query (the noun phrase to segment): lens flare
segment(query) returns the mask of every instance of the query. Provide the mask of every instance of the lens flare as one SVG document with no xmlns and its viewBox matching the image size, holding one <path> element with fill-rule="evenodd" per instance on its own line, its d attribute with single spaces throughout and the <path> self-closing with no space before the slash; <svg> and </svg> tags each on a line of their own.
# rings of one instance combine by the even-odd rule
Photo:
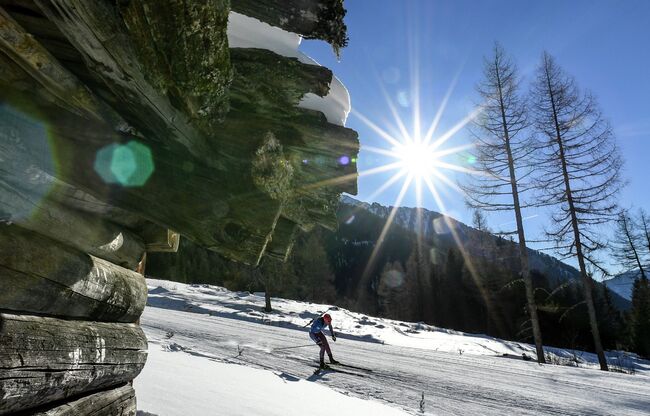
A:
<svg viewBox="0 0 650 416">
<path fill-rule="evenodd" d="M 95 159 L 94 168 L 97 173 L 106 183 L 113 184 L 118 184 L 127 187 L 137 187 L 145 185 L 151 175 L 154 171 L 154 164 L 151 152 L 148 146 L 134 140 L 124 144 L 120 144 L 114 143 L 103 148 L 98 151 Z"/>
</svg>

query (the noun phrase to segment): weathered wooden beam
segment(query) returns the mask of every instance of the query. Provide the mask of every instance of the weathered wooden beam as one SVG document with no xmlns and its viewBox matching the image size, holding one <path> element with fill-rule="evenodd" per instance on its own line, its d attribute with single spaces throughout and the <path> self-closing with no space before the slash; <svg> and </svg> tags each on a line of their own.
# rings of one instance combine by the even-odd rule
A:
<svg viewBox="0 0 650 416">
<path fill-rule="evenodd" d="M 85 120 L 34 99 L 29 106 L 38 106 L 36 111 L 23 106 L 24 111 L 0 105 L 0 126 L 10 133 L 12 146 L 8 147 L 17 160 L 33 160 L 30 165 L 77 187 L 107 203 L 135 213 L 157 224 L 177 231 L 204 246 L 239 261 L 256 264 L 264 250 L 280 212 L 281 202 L 268 194 L 275 187 L 274 179 L 284 166 L 272 162 L 282 156 L 266 152 L 263 145 L 257 153 L 252 150 L 251 160 L 241 161 L 242 167 L 232 166 L 234 174 L 210 167 L 178 145 L 157 146 L 136 140 L 143 153 L 126 160 L 126 168 L 151 173 L 145 182 L 134 185 L 108 182 L 105 177 L 114 168 L 121 169 L 121 159 L 104 161 L 99 166 L 95 163 L 101 151 L 127 145 L 131 138 L 100 124 Z M 0 89 L 0 99 L 7 97 L 8 102 L 22 103 L 11 98 L 13 86 L 7 85 Z M 251 166 L 257 159 L 261 160 L 257 172 Z M 27 112 L 39 114 L 39 120 L 29 116 Z M 278 192 L 287 192 L 281 183 Z M 0 59 L 0 73 L 3 63 Z M 269 186 L 265 188 L 266 178 Z"/>
<path fill-rule="evenodd" d="M 231 8 L 235 12 L 256 18 L 273 26 L 279 27 L 285 30 L 299 34 L 308 39 L 317 39 L 324 40 L 331 44 L 336 52 L 347 45 L 347 28 L 343 21 L 346 11 L 343 6 L 343 0 L 231 0 Z"/>
<path fill-rule="evenodd" d="M 0 72 L 9 73 L 6 83 L 25 101 L 28 91 L 35 94 L 28 106 L 36 107 L 39 121 L 48 127 L 57 150 L 57 169 L 42 167 L 44 171 L 63 179 L 108 204 L 137 213 L 161 226 L 178 230 L 201 244 L 236 259 L 251 263 L 257 262 L 267 243 L 283 203 L 294 196 L 293 189 L 300 189 L 305 198 L 313 200 L 309 203 L 317 218 L 321 213 L 321 195 L 324 191 L 338 193 L 344 191 L 354 193 L 356 189 L 349 186 L 356 178 L 356 166 L 338 163 L 343 154 L 352 159 L 359 147 L 354 131 L 327 123 L 322 115 L 293 107 L 304 93 L 311 92 L 321 95 L 326 93 L 331 74 L 328 70 L 263 51 L 243 50 L 238 57 L 232 100 L 238 106 L 213 135 L 214 148 L 220 157 L 211 158 L 207 152 L 202 158 L 190 157 L 171 143 L 164 146 L 149 142 L 156 168 L 146 185 L 135 190 L 99 182 L 91 165 L 98 152 L 109 146 L 130 140 L 128 136 L 116 134 L 107 128 L 77 121 L 72 115 L 63 115 L 52 93 L 42 86 L 34 88 L 34 79 L 22 77 L 9 65 L 0 66 Z M 164 187 L 163 194 L 173 207 L 164 206 L 161 214 L 161 199 L 152 200 Z M 203 181 L 195 186 L 180 183 L 180 175 Z M 319 186 L 323 188 L 316 194 L 309 189 Z M 233 173 L 240 174 L 237 182 L 232 181 Z M 266 63 L 257 66 L 256 58 Z M 167 172 L 160 173 L 161 163 Z M 217 169 L 209 168 L 206 164 L 214 164 Z M 205 178 L 210 178 L 215 181 L 211 185 Z M 246 140 L 231 140 L 241 136 Z M 81 167 L 86 177 L 80 177 Z M 222 218 L 214 218 L 214 211 Z"/>
<path fill-rule="evenodd" d="M 87 416 L 135 416 L 137 411 L 135 390 L 129 383 L 125 385 L 107 390 L 100 391 L 86 395 L 63 404 L 36 409 L 30 414 L 33 416 L 78 416 L 82 415 Z"/>
<path fill-rule="evenodd" d="M 330 69 L 321 66 L 302 63 L 297 58 L 285 57 L 268 50 L 251 48 L 233 48 L 229 50 L 234 73 L 233 79 L 229 92 L 231 107 L 251 115 L 260 114 L 275 118 L 288 118 L 300 114 L 300 109 L 296 107 L 305 94 L 312 93 L 322 97 L 328 94 L 333 75 Z"/>
<path fill-rule="evenodd" d="M 44 87 L 56 100 L 58 105 L 80 116 L 102 119 L 102 106 L 88 91 L 83 85 L 54 59 L 47 50 L 20 26 L 4 9 L 0 7 L 0 51 L 4 53 Z"/>
<path fill-rule="evenodd" d="M 143 70 L 154 68 L 143 68 L 134 47 L 134 42 L 129 35 L 115 3 L 101 1 L 97 2 L 89 2 L 81 0 L 36 0 L 36 3 L 48 20 L 54 23 L 86 61 L 82 76 L 90 76 L 94 84 L 89 87 L 102 89 L 107 92 L 103 98 L 130 124 L 150 139 L 164 142 L 171 140 L 181 144 L 195 156 L 204 157 L 212 153 L 205 136 L 201 135 L 192 123 L 192 116 L 184 112 L 180 103 L 175 106 L 171 99 L 148 80 Z M 211 82 L 228 84 L 218 77 L 222 75 L 228 78 L 229 74 L 214 74 L 216 78 L 196 80 L 204 84 Z M 198 107 L 193 114 L 199 112 L 202 107 Z M 213 99 L 216 112 L 218 106 Z M 188 26 L 187 30 L 197 30 Z M 74 73 L 76 68 L 70 67 Z"/>
<path fill-rule="evenodd" d="M 287 58 L 265 50 L 241 48 L 230 49 L 231 59 L 235 73 L 230 90 L 231 111 L 223 127 L 227 129 L 231 124 L 237 128 L 247 121 L 250 126 L 273 132 L 283 146 L 285 155 L 294 167 L 294 183 L 302 185 L 326 181 L 334 191 L 356 194 L 356 159 L 359 149 L 358 135 L 354 130 L 328 123 L 321 112 L 297 108 L 299 101 L 308 92 L 324 97 L 329 91 L 332 75 L 330 70 L 320 66 L 303 63 L 294 58 Z"/>
<path fill-rule="evenodd" d="M 357 131 L 325 122 L 323 114 L 309 110 L 303 110 L 300 118 L 294 121 L 294 125 L 302 140 L 285 146 L 287 154 L 295 154 L 302 158 L 302 169 L 296 173 L 296 181 L 306 189 L 317 189 L 321 187 L 327 187 L 337 192 L 345 192 L 355 195 L 357 191 L 357 167 L 356 162 L 360 146 Z"/>
<path fill-rule="evenodd" d="M 298 224 L 286 218 L 281 216 L 276 225 L 272 238 L 267 247 L 265 255 L 276 258 L 282 261 L 286 261 L 293 247 L 299 228 Z"/>
<path fill-rule="evenodd" d="M 9 226 L 0 224 L 0 308 L 22 313 L 40 314 L 98 321 L 134 323 L 140 316 L 145 307 L 147 294 L 146 282 L 143 276 L 135 272 L 60 244 L 55 241 L 13 225 Z"/>
<path fill-rule="evenodd" d="M 73 247 L 131 270 L 135 269 L 145 250 L 145 245 L 141 238 L 129 230 L 82 211 L 72 209 L 52 200 L 49 194 L 52 184 L 44 178 L 37 179 L 26 175 L 15 176 L 16 172 L 29 174 L 30 170 L 21 172 L 19 168 L 6 170 L 7 165 L 21 161 L 13 159 L 2 163 L 2 171 L 0 171 L 0 220 L 18 225 Z M 1 150 L 4 145 L 0 144 L 0 154 L 7 154 Z M 0 141 L 4 140 L 3 133 L 0 133 Z"/>
<path fill-rule="evenodd" d="M 135 52 L 142 66 L 145 77 L 160 91 L 166 92 L 172 103 L 176 103 L 202 131 L 216 129 L 228 110 L 228 96 L 227 92 L 232 76 L 226 31 L 229 9 L 229 0 L 187 1 L 131 0 L 117 3 L 120 16 L 123 20 Z"/>
<path fill-rule="evenodd" d="M 336 230 L 338 226 L 336 216 L 336 212 L 338 208 L 340 193 L 330 190 L 319 188 L 318 190 L 310 192 L 296 191 L 293 197 L 285 201 L 281 215 L 299 224 L 302 231 L 310 231 L 316 224 L 330 230 Z"/>
<path fill-rule="evenodd" d="M 68 207 L 73 207 L 78 210 L 86 212 L 94 216 L 100 216 L 107 221 L 132 230 L 139 235 L 139 231 L 146 221 L 135 213 L 122 209 L 96 198 L 88 193 L 63 182 L 51 176 L 52 184 L 48 191 L 47 197 L 50 199 Z M 32 171 L 35 169 L 32 163 L 28 169 Z M 43 171 L 43 175 L 46 175 Z"/>
<path fill-rule="evenodd" d="M 1 397 L 0 416 L 23 410 L 33 408 L 64 399 L 72 398 L 81 394 L 123 384 L 135 378 L 143 368 L 146 360 L 147 341 L 142 329 L 134 324 L 121 324 L 62 320 L 53 318 L 0 313 L 0 387 Z"/>
<path fill-rule="evenodd" d="M 164 228 L 152 223 L 148 223 L 143 226 L 139 233 L 145 241 L 146 252 L 177 252 L 180 241 L 180 234 L 171 230 Z"/>
<path fill-rule="evenodd" d="M 239 130 L 262 128 L 273 133 L 283 147 L 284 155 L 292 167 L 291 192 L 283 201 L 282 215 L 300 225 L 300 229 L 307 230 L 318 224 L 332 230 L 337 227 L 336 212 L 340 192 L 356 193 L 357 174 L 356 161 L 359 149 L 358 135 L 355 131 L 328 123 L 322 113 L 298 108 L 297 103 L 307 91 L 322 96 L 328 93 L 332 75 L 330 71 L 321 67 L 301 63 L 294 59 L 279 56 L 271 52 L 253 49 L 231 48 L 231 58 L 235 72 L 230 92 L 232 110 L 223 127 L 237 126 Z"/>
</svg>

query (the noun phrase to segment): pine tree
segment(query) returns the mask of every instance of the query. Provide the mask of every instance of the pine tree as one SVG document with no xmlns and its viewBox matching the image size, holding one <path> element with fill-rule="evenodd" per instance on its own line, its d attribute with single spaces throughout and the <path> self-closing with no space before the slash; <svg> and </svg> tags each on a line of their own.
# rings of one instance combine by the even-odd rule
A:
<svg viewBox="0 0 650 416">
<path fill-rule="evenodd" d="M 541 136 L 538 167 L 539 171 L 539 185 L 542 192 L 542 202 L 555 206 L 552 228 L 546 232 L 555 243 L 558 253 L 565 258 L 576 257 L 579 266 L 595 349 L 599 359 L 601 370 L 608 371 L 606 358 L 602 347 L 592 294 L 593 282 L 587 270 L 588 265 L 603 270 L 594 254 L 606 245 L 601 241 L 598 227 L 616 218 L 616 196 L 621 186 L 620 173 L 622 163 L 609 125 L 603 118 L 592 95 L 580 92 L 572 78 L 565 74 L 550 55 L 544 52 L 532 90 L 535 125 Z"/>
<path fill-rule="evenodd" d="M 528 158 L 532 150 L 528 132 L 529 123 L 525 103 L 519 96 L 519 79 L 516 66 L 506 55 L 500 44 L 495 44 L 493 55 L 484 62 L 484 80 L 477 89 L 483 101 L 481 105 L 482 110 L 475 122 L 476 167 L 483 174 L 473 176 L 470 183 L 464 186 L 468 202 L 471 207 L 490 211 L 512 211 L 515 218 L 516 230 L 511 233 L 518 236 L 521 273 L 526 289 L 526 295 L 537 355 L 538 363 L 545 363 L 542 339 L 534 296 L 534 290 L 531 279 L 522 211 L 526 206 L 521 196 L 531 187 L 525 182 L 530 173 L 528 166 Z"/>
<path fill-rule="evenodd" d="M 632 307 L 630 313 L 629 331 L 631 336 L 631 343 L 635 352 L 645 357 L 650 358 L 650 285 L 647 277 L 643 277 L 635 280 L 632 293 Z"/>
<path fill-rule="evenodd" d="M 379 312 L 384 316 L 400 320 L 412 320 L 414 315 L 414 311 L 412 306 L 414 302 L 411 296 L 415 295 L 411 287 L 412 283 L 403 268 L 400 261 L 386 262 L 380 276 L 377 288 L 378 303 L 380 308 Z"/>
<path fill-rule="evenodd" d="M 640 235 L 636 233 L 636 227 L 628 211 L 621 210 L 616 221 L 617 227 L 615 236 L 612 247 L 612 253 L 614 258 L 628 271 L 638 269 L 640 272 L 641 277 L 647 277 L 645 269 L 642 260 L 642 256 L 643 242 Z"/>
</svg>

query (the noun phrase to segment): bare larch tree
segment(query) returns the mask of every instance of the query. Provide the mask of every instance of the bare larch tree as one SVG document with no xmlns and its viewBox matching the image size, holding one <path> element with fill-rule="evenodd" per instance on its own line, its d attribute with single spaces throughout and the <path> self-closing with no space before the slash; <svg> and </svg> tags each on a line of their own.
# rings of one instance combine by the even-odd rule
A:
<svg viewBox="0 0 650 416">
<path fill-rule="evenodd" d="M 639 209 L 639 221 L 642 234 L 642 238 L 644 247 L 643 251 L 644 253 L 643 257 L 646 264 L 650 264 L 650 216 L 646 213 L 644 209 Z"/>
<path fill-rule="evenodd" d="M 554 241 L 557 252 L 565 258 L 576 258 L 579 266 L 594 344 L 601 369 L 607 372 L 608 368 L 602 345 L 592 296 L 593 280 L 587 268 L 604 271 L 595 254 L 606 246 L 599 237 L 600 226 L 614 219 L 617 211 L 615 197 L 621 186 L 620 174 L 622 162 L 609 124 L 604 120 L 593 96 L 579 90 L 573 78 L 567 75 L 557 64 L 552 56 L 544 52 L 532 88 L 532 106 L 536 128 L 540 134 L 539 149 L 538 177 L 542 203 L 553 204 L 552 223 L 547 231 L 548 236 Z"/>
<path fill-rule="evenodd" d="M 643 242 L 642 235 L 638 233 L 637 226 L 629 212 L 626 210 L 621 210 L 618 214 L 616 222 L 616 230 L 611 249 L 612 254 L 616 261 L 628 271 L 636 269 L 640 270 L 640 275 L 645 278 L 646 274 L 643 262 Z"/>
<path fill-rule="evenodd" d="M 502 47 L 497 43 L 494 47 L 493 55 L 485 59 L 483 68 L 484 80 L 476 87 L 481 99 L 481 112 L 475 120 L 471 130 L 475 140 L 476 168 L 480 174 L 471 176 L 468 183 L 463 185 L 468 205 L 476 210 L 495 211 L 513 211 L 515 216 L 516 230 L 509 233 L 518 235 L 522 279 L 525 286 L 526 297 L 538 362 L 545 363 L 542 339 L 530 270 L 523 220 L 522 210 L 527 206 L 520 196 L 532 188 L 527 180 L 530 175 L 530 167 L 527 161 L 531 153 L 531 141 L 528 134 L 529 126 L 526 109 L 526 104 L 519 94 L 519 79 L 516 66 L 506 55 Z"/>
</svg>

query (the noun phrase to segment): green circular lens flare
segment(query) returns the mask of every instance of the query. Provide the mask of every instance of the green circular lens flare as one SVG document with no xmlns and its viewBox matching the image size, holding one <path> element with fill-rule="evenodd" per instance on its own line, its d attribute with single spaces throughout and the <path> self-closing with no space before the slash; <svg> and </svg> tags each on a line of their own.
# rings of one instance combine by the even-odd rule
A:
<svg viewBox="0 0 650 416">
<path fill-rule="evenodd" d="M 148 146 L 136 141 L 131 141 L 126 144 L 112 144 L 101 149 L 97 153 L 94 166 L 95 170 L 106 183 L 117 184 L 127 187 L 136 187 L 143 186 L 147 181 L 155 169 L 151 152 Z"/>
<path fill-rule="evenodd" d="M 474 156 L 469 156 L 467 160 L 469 164 L 475 164 L 476 162 L 476 157 Z"/>
</svg>

